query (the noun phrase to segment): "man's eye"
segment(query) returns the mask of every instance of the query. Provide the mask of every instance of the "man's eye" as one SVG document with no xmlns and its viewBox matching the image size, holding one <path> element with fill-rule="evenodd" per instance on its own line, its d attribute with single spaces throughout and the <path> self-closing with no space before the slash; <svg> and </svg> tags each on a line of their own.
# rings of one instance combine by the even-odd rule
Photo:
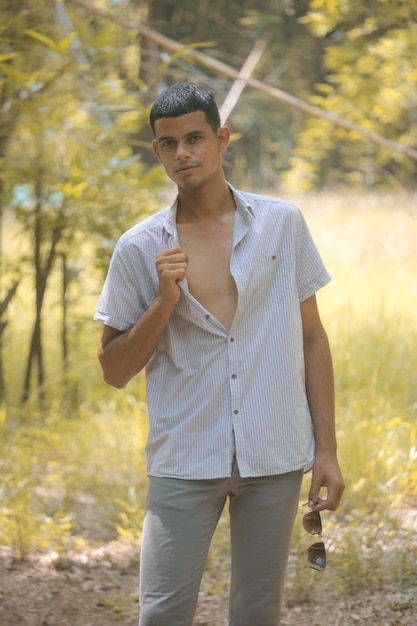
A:
<svg viewBox="0 0 417 626">
<path fill-rule="evenodd" d="M 200 138 L 201 140 L 201 135 L 194 135 L 189 138 L 189 139 L 191 142 L 195 142 L 199 140 Z"/>
</svg>

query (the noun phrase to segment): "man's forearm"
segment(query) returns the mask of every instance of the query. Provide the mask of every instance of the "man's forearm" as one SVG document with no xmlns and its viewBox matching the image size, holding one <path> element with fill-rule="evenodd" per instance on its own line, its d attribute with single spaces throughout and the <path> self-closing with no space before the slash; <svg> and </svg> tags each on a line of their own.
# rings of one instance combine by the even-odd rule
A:
<svg viewBox="0 0 417 626">
<path fill-rule="evenodd" d="M 304 345 L 305 359 L 306 381 L 308 400 L 313 422 L 316 446 L 316 455 L 309 494 L 309 506 L 315 510 L 336 510 L 340 502 L 344 488 L 344 481 L 340 469 L 337 457 L 337 447 L 335 427 L 334 390 L 333 371 L 331 355 L 327 337 L 324 330 L 320 331 L 309 341 Z M 322 488 L 326 489 L 328 495 L 324 499 L 319 496 Z"/>
<path fill-rule="evenodd" d="M 304 348 L 306 383 L 307 395 L 315 433 L 316 451 L 336 452 L 335 414 L 334 383 L 333 368 L 329 344 L 324 330 L 306 344 Z"/>
<path fill-rule="evenodd" d="M 118 388 L 122 388 L 139 372 L 143 369 L 149 360 L 162 333 L 175 307 L 158 296 L 131 329 L 112 337 L 107 343 L 101 343 L 99 349 L 99 358 L 103 373 L 104 380 L 109 384 Z"/>
</svg>

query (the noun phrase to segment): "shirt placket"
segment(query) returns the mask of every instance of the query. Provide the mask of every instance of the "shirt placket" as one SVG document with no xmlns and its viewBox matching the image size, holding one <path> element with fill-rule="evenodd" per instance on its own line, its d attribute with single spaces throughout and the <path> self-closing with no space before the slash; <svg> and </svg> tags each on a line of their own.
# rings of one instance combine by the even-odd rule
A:
<svg viewBox="0 0 417 626">
<path fill-rule="evenodd" d="M 229 380 L 231 403 L 231 413 L 233 428 L 236 437 L 239 437 L 240 430 L 241 410 L 241 390 L 240 365 L 239 344 L 235 335 L 229 337 L 228 349 L 229 373 Z"/>
<path fill-rule="evenodd" d="M 247 450 L 245 440 L 243 424 L 242 401 L 242 372 L 241 367 L 244 347 L 243 343 L 239 339 L 238 327 L 242 322 L 244 295 L 246 287 L 246 282 L 244 273 L 236 256 L 236 247 L 242 240 L 248 232 L 248 226 L 238 212 L 235 219 L 234 245 L 232 253 L 231 268 L 238 292 L 238 304 L 233 325 L 230 332 L 228 344 L 229 382 L 231 403 L 230 405 L 231 417 L 235 446 L 235 452 L 236 456 L 240 462 L 246 460 L 246 454 Z"/>
</svg>

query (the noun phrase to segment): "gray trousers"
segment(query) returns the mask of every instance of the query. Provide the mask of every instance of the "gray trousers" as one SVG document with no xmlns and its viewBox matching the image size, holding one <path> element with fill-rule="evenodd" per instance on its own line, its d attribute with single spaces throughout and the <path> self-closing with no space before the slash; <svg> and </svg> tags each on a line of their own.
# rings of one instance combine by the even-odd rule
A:
<svg viewBox="0 0 417 626">
<path fill-rule="evenodd" d="M 298 471 L 280 475 L 257 478 L 241 478 L 237 466 L 231 477 L 211 480 L 186 480 L 154 477 L 150 478 L 143 530 L 140 564 L 140 626 L 192 626 L 202 576 L 211 540 L 227 498 L 229 502 L 232 557 L 230 595 L 230 626 L 275 626 L 279 624 L 283 590 L 293 524 L 299 501 L 299 495 L 303 472 Z"/>
</svg>

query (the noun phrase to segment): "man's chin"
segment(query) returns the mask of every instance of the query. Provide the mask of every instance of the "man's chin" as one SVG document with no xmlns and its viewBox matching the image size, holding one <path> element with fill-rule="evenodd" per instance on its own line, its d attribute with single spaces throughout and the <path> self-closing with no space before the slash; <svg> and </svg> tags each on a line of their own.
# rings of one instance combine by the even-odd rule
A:
<svg viewBox="0 0 417 626">
<path fill-rule="evenodd" d="M 189 190 L 197 189 L 202 186 L 203 182 L 204 181 L 202 181 L 196 177 L 190 178 L 192 177 L 182 178 L 178 179 L 178 177 L 173 177 L 172 179 L 180 189 Z"/>
</svg>

